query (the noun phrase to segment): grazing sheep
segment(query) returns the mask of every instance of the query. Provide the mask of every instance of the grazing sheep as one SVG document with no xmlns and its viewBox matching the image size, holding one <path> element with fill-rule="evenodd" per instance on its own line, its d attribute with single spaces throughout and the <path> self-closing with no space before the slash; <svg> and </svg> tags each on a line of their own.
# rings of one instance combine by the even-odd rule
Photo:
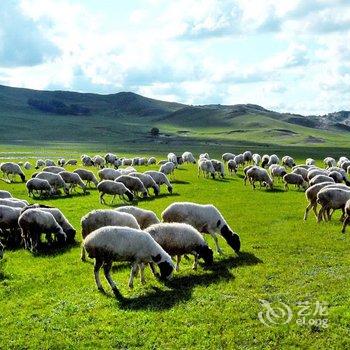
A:
<svg viewBox="0 0 350 350">
<path fill-rule="evenodd" d="M 136 157 L 132 158 L 132 166 L 136 166 L 140 165 L 139 162 L 140 158 L 139 157 Z"/>
<path fill-rule="evenodd" d="M 260 184 L 260 189 L 262 185 L 267 185 L 265 186 L 273 190 L 273 182 L 266 169 L 254 166 L 252 168 L 248 170 L 246 175 L 249 181 L 255 190 L 255 182 L 259 182 Z"/>
<path fill-rule="evenodd" d="M 244 184 L 246 187 L 246 181 L 248 180 L 248 176 L 247 174 L 248 170 L 249 170 L 254 167 L 257 167 L 254 165 L 248 165 L 250 166 L 246 166 L 243 170 L 244 176 L 245 174 L 244 179 Z"/>
<path fill-rule="evenodd" d="M 243 154 L 239 154 L 234 157 L 234 161 L 236 162 L 238 168 L 240 165 L 244 166 L 244 159 Z"/>
<path fill-rule="evenodd" d="M 47 180 L 38 178 L 33 178 L 29 180 L 28 180 L 26 184 L 26 187 L 28 192 L 28 196 L 33 196 L 34 198 L 34 191 L 41 196 L 45 195 L 48 196 L 53 194 L 54 193 L 54 189 L 53 188 Z"/>
<path fill-rule="evenodd" d="M 273 154 L 271 156 L 270 154 L 269 160 L 267 164 L 267 168 L 268 167 L 273 164 L 279 164 L 280 161 L 277 155 Z"/>
<path fill-rule="evenodd" d="M 337 166 L 341 168 L 342 168 L 342 164 L 350 161 L 349 160 L 347 157 L 341 156 L 343 157 L 340 157 L 337 163 Z"/>
<path fill-rule="evenodd" d="M 110 168 L 105 168 L 100 170 L 99 169 L 98 175 L 101 181 L 102 180 L 110 180 L 114 181 L 115 179 L 121 175 L 122 175 L 122 173 L 121 171 Z"/>
<path fill-rule="evenodd" d="M 120 182 L 116 182 L 109 180 L 104 180 L 99 183 L 98 182 L 97 188 L 100 193 L 100 203 L 105 203 L 104 196 L 106 194 L 113 195 L 113 198 L 111 203 L 112 205 L 117 194 L 120 198 L 125 199 L 124 195 L 125 196 L 129 199 L 127 200 L 132 201 L 134 197 L 130 190 L 122 183 Z"/>
<path fill-rule="evenodd" d="M 272 164 L 269 169 L 273 180 L 276 178 L 283 178 L 287 173 L 285 167 L 277 165 L 278 164 Z"/>
<path fill-rule="evenodd" d="M 284 186 L 287 191 L 288 189 L 288 184 L 291 184 L 296 185 L 300 190 L 301 186 L 305 191 L 307 189 L 308 185 L 308 184 L 303 178 L 301 175 L 293 173 L 289 173 L 291 174 L 286 174 L 283 176 Z"/>
<path fill-rule="evenodd" d="M 122 161 L 122 165 L 125 166 L 131 166 L 132 164 L 132 159 L 126 158 L 125 157 Z"/>
<path fill-rule="evenodd" d="M 300 167 L 295 167 L 292 171 L 292 173 L 294 173 L 302 176 L 305 181 L 308 181 L 308 170 L 304 168 Z"/>
<path fill-rule="evenodd" d="M 15 208 L 22 208 L 28 205 L 28 202 L 24 200 L 20 200 L 15 198 L 2 198 L 4 199 L 0 199 L 0 205 L 3 205 Z"/>
<path fill-rule="evenodd" d="M 167 160 L 160 160 L 160 162 L 159 160 L 157 164 L 159 165 L 163 165 L 167 163 L 169 161 Z"/>
<path fill-rule="evenodd" d="M 30 170 L 31 168 L 31 164 L 29 162 L 25 162 L 23 167 L 27 170 Z"/>
<path fill-rule="evenodd" d="M 69 165 L 73 166 L 77 165 L 77 160 L 75 159 L 69 159 L 66 163 L 65 165 Z"/>
<path fill-rule="evenodd" d="M 2 238 L 7 246 L 12 246 L 14 247 L 19 245 L 21 240 L 19 227 L 18 223 L 18 219 L 21 214 L 21 208 L 12 207 L 5 205 L 0 205 L 0 232 L 2 232 Z"/>
<path fill-rule="evenodd" d="M 333 178 L 333 180 L 337 183 L 342 183 L 344 179 L 342 174 L 337 171 L 330 171 L 329 176 L 329 177 Z"/>
<path fill-rule="evenodd" d="M 88 170 L 82 169 L 77 169 L 73 171 L 73 172 L 78 174 L 83 181 L 86 181 L 86 186 L 89 186 L 90 188 L 91 181 L 97 188 L 98 182 L 98 181 L 93 172 Z"/>
<path fill-rule="evenodd" d="M 0 169 L 4 175 L 5 176 L 6 176 L 10 183 L 11 182 L 12 182 L 9 176 L 9 175 L 13 175 L 12 180 L 13 180 L 16 175 L 19 175 L 23 183 L 24 182 L 26 181 L 25 176 L 21 168 L 18 164 L 11 162 L 7 162 L 5 163 L 1 163 L 0 168 Z"/>
<path fill-rule="evenodd" d="M 335 182 L 333 178 L 325 175 L 318 175 L 314 177 L 309 181 L 309 185 L 311 186 L 318 183 L 327 182 Z"/>
<path fill-rule="evenodd" d="M 187 151 L 182 154 L 183 163 L 189 163 L 196 164 L 196 161 L 192 153 Z"/>
<path fill-rule="evenodd" d="M 47 180 L 52 187 L 53 187 L 56 192 L 57 194 L 58 192 L 61 187 L 68 196 L 69 192 L 69 189 L 67 185 L 59 174 L 52 173 L 46 172 L 41 172 L 37 174 L 35 178 Z"/>
<path fill-rule="evenodd" d="M 215 178 L 215 170 L 213 165 L 211 161 L 204 158 L 200 158 L 198 162 L 198 178 L 202 172 L 204 178 L 209 177 L 210 174 L 213 179 Z"/>
<path fill-rule="evenodd" d="M 83 155 L 81 158 L 81 159 L 83 166 L 94 166 L 94 163 L 91 157 L 87 155 Z"/>
<path fill-rule="evenodd" d="M 260 155 L 255 153 L 255 154 L 252 155 L 253 164 L 257 166 L 259 166 L 261 162 L 261 157 Z"/>
<path fill-rule="evenodd" d="M 142 173 L 136 172 L 132 173 L 130 173 L 130 176 L 138 178 L 143 184 L 146 189 L 148 194 L 149 194 L 149 188 L 152 188 L 155 196 L 158 196 L 160 191 L 159 187 L 150 175 Z"/>
<path fill-rule="evenodd" d="M 223 162 L 220 161 L 215 159 L 212 159 L 211 161 L 214 168 L 215 172 L 216 173 L 222 178 L 224 178 L 225 174 L 225 168 Z"/>
<path fill-rule="evenodd" d="M 129 175 L 122 175 L 117 178 L 113 181 L 124 184 L 135 196 L 138 196 L 140 192 L 145 199 L 148 195 L 148 193 L 145 187 L 142 182 L 138 177 L 134 177 Z"/>
<path fill-rule="evenodd" d="M 92 159 L 94 166 L 102 168 L 105 166 L 105 159 L 99 155 L 95 155 Z"/>
<path fill-rule="evenodd" d="M 138 223 L 141 229 L 144 229 L 154 224 L 156 224 L 160 222 L 158 218 L 154 212 L 149 210 L 143 209 L 133 206 L 123 206 L 115 209 L 117 211 L 130 214 L 134 216 Z"/>
<path fill-rule="evenodd" d="M 307 158 L 305 164 L 308 165 L 315 165 L 316 163 L 316 161 L 315 160 L 311 158 Z"/>
<path fill-rule="evenodd" d="M 328 168 L 328 170 L 330 173 L 335 171 L 339 173 L 342 177 L 342 181 L 344 181 L 346 185 L 350 186 L 350 183 L 347 178 L 347 174 L 346 170 L 342 169 L 344 168 L 334 167 L 330 167 L 332 168 Z"/>
<path fill-rule="evenodd" d="M 79 174 L 72 172 L 67 171 L 63 171 L 58 174 L 62 177 L 66 184 L 70 185 L 70 188 L 68 188 L 72 191 L 77 189 L 75 188 L 78 186 L 82 189 L 84 194 L 86 193 L 87 187 L 80 177 Z"/>
<path fill-rule="evenodd" d="M 121 175 L 128 175 L 134 172 L 138 172 L 137 171 L 134 167 L 130 166 L 126 167 L 128 168 L 123 169 L 119 169 L 119 170 L 121 173 Z"/>
<path fill-rule="evenodd" d="M 342 233 L 344 233 L 346 232 L 346 228 L 350 220 L 350 200 L 348 200 L 345 205 L 344 212 L 345 210 L 345 215 L 344 217 L 342 229 Z"/>
<path fill-rule="evenodd" d="M 317 169 L 318 168 L 314 169 L 310 169 L 308 172 L 308 178 L 309 182 L 313 177 L 320 175 L 328 176 L 329 174 L 329 172 L 325 170 Z"/>
<path fill-rule="evenodd" d="M 142 158 L 139 158 L 139 165 L 141 166 L 148 165 L 148 159 L 144 157 L 140 157 Z"/>
<path fill-rule="evenodd" d="M 8 198 L 12 198 L 12 194 L 9 192 L 4 190 L 0 190 L 0 199 Z"/>
<path fill-rule="evenodd" d="M 173 190 L 173 187 L 170 182 L 166 175 L 160 172 L 156 171 L 147 171 L 143 173 L 149 175 L 150 175 L 156 183 L 159 187 L 160 186 L 163 184 L 165 184 L 167 186 L 168 192 L 172 194 Z"/>
<path fill-rule="evenodd" d="M 188 202 L 175 202 L 169 206 L 162 212 L 161 216 L 164 222 L 175 222 L 186 223 L 193 226 L 195 228 L 200 232 L 204 233 L 208 233 L 213 237 L 218 252 L 221 254 L 222 252 L 221 248 L 219 247 L 218 240 L 216 236 L 216 232 L 219 232 L 233 250 L 237 253 L 240 251 L 240 239 L 237 233 L 233 232 L 230 228 L 220 212 L 214 205 L 204 205 Z"/>
<path fill-rule="evenodd" d="M 145 229 L 153 238 L 170 256 L 176 256 L 177 257 L 175 270 L 179 271 L 179 265 L 182 255 L 189 254 L 193 254 L 195 258 L 193 266 L 193 269 L 196 270 L 198 265 L 198 259 L 202 258 L 207 265 L 213 264 L 213 251 L 208 246 L 203 237 L 193 226 L 183 223 L 157 223 Z"/>
<path fill-rule="evenodd" d="M 63 158 L 62 158 L 58 160 L 58 166 L 63 167 L 64 167 L 65 163 L 66 165 L 66 160 Z"/>
<path fill-rule="evenodd" d="M 342 161 L 340 168 L 341 168 L 345 171 L 347 171 L 347 169 L 348 169 L 350 165 L 350 161 L 344 161 L 343 163 Z"/>
<path fill-rule="evenodd" d="M 290 168 L 294 167 L 296 165 L 294 159 L 292 157 L 288 156 L 284 156 L 283 158 L 282 156 L 282 165 L 283 165 Z"/>
<path fill-rule="evenodd" d="M 262 160 L 261 167 L 264 168 L 266 167 L 269 161 L 270 156 L 266 154 L 262 156 Z"/>
<path fill-rule="evenodd" d="M 125 227 L 119 227 L 107 226 L 94 231 L 84 239 L 83 245 L 90 258 L 95 258 L 94 274 L 97 287 L 100 291 L 104 291 L 99 276 L 99 270 L 103 265 L 105 276 L 115 295 L 120 295 L 115 283 L 110 276 L 110 272 L 113 261 L 128 261 L 132 262 L 131 272 L 128 286 L 132 289 L 134 276 L 138 273 L 139 267 L 141 265 L 141 282 L 145 283 L 144 272 L 144 266 L 148 263 L 156 263 L 160 270 L 162 280 L 170 279 L 174 268 L 171 258 L 151 236 L 143 231 Z M 153 272 L 155 268 L 151 264 Z"/>
<path fill-rule="evenodd" d="M 156 164 L 156 162 L 157 162 L 155 157 L 150 157 L 148 160 L 147 164 L 150 165 Z"/>
<path fill-rule="evenodd" d="M 39 169 L 41 167 L 45 166 L 45 161 L 41 159 L 38 159 L 36 162 L 36 164 L 35 169 Z"/>
<path fill-rule="evenodd" d="M 206 158 L 204 159 L 210 160 L 210 157 L 208 153 L 204 153 L 199 155 L 199 159 Z"/>
<path fill-rule="evenodd" d="M 175 167 L 175 163 L 171 162 L 168 161 L 168 162 L 160 166 L 159 171 L 160 172 L 166 175 L 170 175 L 174 173 Z"/>
<path fill-rule="evenodd" d="M 235 156 L 233 153 L 225 153 L 222 155 L 222 159 L 225 163 L 229 161 L 230 160 L 234 160 Z"/>
<path fill-rule="evenodd" d="M 331 167 L 336 166 L 336 162 L 334 158 L 330 157 L 326 157 L 323 161 L 326 166 L 326 168 L 330 168 Z"/>
<path fill-rule="evenodd" d="M 106 164 L 116 165 L 115 164 L 115 163 L 118 159 L 117 155 L 116 155 L 112 153 L 107 153 L 104 157 Z"/>
<path fill-rule="evenodd" d="M 61 172 L 66 170 L 62 167 L 58 166 L 47 166 L 49 167 L 44 167 L 42 170 L 42 171 L 51 173 L 56 174 L 60 173 Z"/>
<path fill-rule="evenodd" d="M 248 162 L 248 163 L 252 162 L 253 158 L 252 160 L 252 152 L 250 151 L 245 151 L 243 154 L 243 158 L 245 163 Z"/>
<path fill-rule="evenodd" d="M 236 162 L 232 159 L 230 159 L 227 163 L 228 170 L 232 176 L 233 171 L 235 173 L 237 173 L 237 167 L 238 169 Z"/>
<path fill-rule="evenodd" d="M 136 220 L 134 216 L 128 213 L 118 212 L 114 210 L 93 210 L 81 218 L 82 238 L 84 239 L 92 232 L 102 227 L 109 226 L 119 226 L 128 227 L 136 229 L 140 229 L 140 227 Z M 82 246 L 81 253 L 81 260 L 86 262 L 86 256 L 84 246 Z"/>
<path fill-rule="evenodd" d="M 177 157 L 174 153 L 170 153 L 167 155 L 167 159 L 169 163 L 170 162 L 174 164 L 176 166 L 178 165 L 177 158 Z"/>
<path fill-rule="evenodd" d="M 54 234 L 58 242 L 62 243 L 66 241 L 66 235 L 61 226 L 57 222 L 52 214 L 48 212 L 45 212 L 39 209 L 28 209 L 21 214 L 18 220 L 18 223 L 21 230 L 21 235 L 24 241 L 26 249 L 29 249 L 33 252 L 37 251 L 37 248 L 40 243 L 40 237 L 41 233 L 46 233 L 46 238 L 51 245 L 52 239 L 51 234 Z"/>
</svg>

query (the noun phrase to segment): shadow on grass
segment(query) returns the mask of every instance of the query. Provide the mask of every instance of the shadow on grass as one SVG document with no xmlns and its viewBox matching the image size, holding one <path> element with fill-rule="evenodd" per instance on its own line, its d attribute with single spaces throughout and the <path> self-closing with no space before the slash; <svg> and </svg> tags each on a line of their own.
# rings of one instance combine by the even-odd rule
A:
<svg viewBox="0 0 350 350">
<path fill-rule="evenodd" d="M 170 180 L 171 184 L 190 184 L 190 182 L 181 180 L 174 179 L 176 180 L 171 180 L 171 182 Z"/>
<path fill-rule="evenodd" d="M 33 253 L 33 256 L 38 257 L 43 257 L 56 256 L 64 254 L 72 249 L 76 248 L 81 246 L 81 243 L 75 241 L 71 243 L 68 243 L 63 246 L 54 242 L 53 244 L 49 246 L 45 243 L 41 243 L 38 249 L 38 252 Z"/>
</svg>

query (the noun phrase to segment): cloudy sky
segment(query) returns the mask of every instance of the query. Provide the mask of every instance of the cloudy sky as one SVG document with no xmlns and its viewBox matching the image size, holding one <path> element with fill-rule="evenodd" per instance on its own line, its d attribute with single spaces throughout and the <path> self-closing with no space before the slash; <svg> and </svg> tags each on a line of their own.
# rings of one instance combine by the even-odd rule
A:
<svg viewBox="0 0 350 350">
<path fill-rule="evenodd" d="M 60 89 L 84 92 L 113 93 L 120 91 L 132 91 L 150 97 L 192 104 L 219 103 L 223 104 L 254 103 L 276 110 L 310 114 L 320 114 L 350 108 L 350 0 L 295 0 L 291 1 L 271 0 L 197 0 L 136 0 L 130 1 L 106 0 L 0 0 L 0 84 L 27 88 L 55 90 Z"/>
</svg>

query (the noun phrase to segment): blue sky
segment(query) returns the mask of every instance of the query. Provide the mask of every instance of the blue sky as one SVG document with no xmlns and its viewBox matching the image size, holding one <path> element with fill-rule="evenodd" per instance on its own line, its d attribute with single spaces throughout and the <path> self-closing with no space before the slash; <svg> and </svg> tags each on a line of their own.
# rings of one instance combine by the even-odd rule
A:
<svg viewBox="0 0 350 350">
<path fill-rule="evenodd" d="M 112 93 L 120 91 L 132 91 L 149 97 L 192 104 L 219 103 L 223 104 L 254 103 L 271 109 L 306 114 L 322 114 L 337 110 L 350 109 L 350 0 L 297 0 L 291 1 L 263 0 L 176 0 L 147 0 L 127 1 L 105 0 L 0 0 L 0 84 L 38 89 L 61 89 L 85 92 Z"/>
</svg>

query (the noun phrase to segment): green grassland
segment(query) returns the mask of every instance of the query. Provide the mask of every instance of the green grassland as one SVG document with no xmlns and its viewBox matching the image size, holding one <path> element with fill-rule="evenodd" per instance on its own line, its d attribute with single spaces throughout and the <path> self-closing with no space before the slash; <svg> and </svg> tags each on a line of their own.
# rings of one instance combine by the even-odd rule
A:
<svg viewBox="0 0 350 350">
<path fill-rule="evenodd" d="M 59 207 L 78 231 L 76 245 L 65 250 L 36 256 L 22 249 L 5 252 L 5 257 L 0 266 L 0 299 L 1 303 L 0 332 L 0 349 L 105 349 L 147 348 L 182 349 L 186 348 L 215 349 L 290 349 L 294 348 L 323 349 L 345 349 L 350 347 L 350 303 L 349 236 L 341 234 L 340 214 L 336 213 L 331 222 L 317 224 L 312 214 L 306 222 L 302 220 L 306 202 L 303 192 L 292 188 L 286 193 L 279 182 L 274 192 L 243 185 L 241 169 L 237 175 L 220 180 L 197 178 L 196 165 L 182 165 L 175 173 L 173 180 L 174 195 L 167 194 L 164 187 L 159 197 L 141 200 L 134 204 L 154 211 L 159 215 L 173 201 L 191 201 L 199 203 L 211 203 L 218 207 L 231 226 L 241 237 L 242 253 L 238 256 L 219 238 L 225 254 L 220 256 L 215 252 L 213 268 L 205 269 L 201 266 L 196 272 L 191 269 L 192 261 L 183 260 L 172 281 L 164 285 L 155 280 L 148 269 L 146 274 L 147 282 L 143 287 L 137 279 L 133 290 L 128 290 L 127 283 L 130 269 L 128 264 L 115 264 L 112 275 L 125 298 L 123 302 L 115 299 L 105 280 L 107 296 L 98 292 L 94 283 L 92 262 L 81 263 L 80 258 L 80 218 L 94 208 L 107 208 L 99 203 L 97 190 L 92 189 L 87 196 L 75 195 L 39 202 Z M 111 145 L 66 143 L 38 143 L 34 148 L 24 144 L 8 145 L 0 147 L 1 162 L 5 156 L 16 160 L 37 156 L 57 159 L 58 156 L 77 157 L 82 153 L 104 153 Z M 297 302 L 309 302 L 313 308 L 317 301 L 328 303 L 328 327 L 296 324 Z M 258 299 L 264 299 L 273 303 L 284 302 L 292 309 L 294 316 L 290 323 L 266 326 L 259 321 L 258 314 L 263 309 Z M 269 146 L 255 144 L 262 153 L 277 150 L 281 156 L 287 151 L 302 161 L 310 155 L 320 160 L 325 156 L 344 153 L 343 149 L 327 148 Z M 131 147 L 108 149 L 117 153 L 121 152 L 156 155 L 160 158 L 173 144 L 155 144 L 143 148 Z M 207 141 L 200 146 L 202 151 L 210 151 L 215 158 L 224 151 L 239 152 L 246 145 L 242 142 L 235 148 L 225 149 L 226 144 L 215 145 Z M 7 184 L 0 181 L 0 189 L 9 190 L 16 197 L 28 199 L 23 183 Z M 188 144 L 179 144 L 178 149 L 184 150 Z M 205 237 L 213 249 L 212 237 Z M 141 172 L 151 167 L 140 167 Z M 29 178 L 34 170 L 26 172 Z M 117 201 L 114 206 L 123 204 Z"/>
</svg>

